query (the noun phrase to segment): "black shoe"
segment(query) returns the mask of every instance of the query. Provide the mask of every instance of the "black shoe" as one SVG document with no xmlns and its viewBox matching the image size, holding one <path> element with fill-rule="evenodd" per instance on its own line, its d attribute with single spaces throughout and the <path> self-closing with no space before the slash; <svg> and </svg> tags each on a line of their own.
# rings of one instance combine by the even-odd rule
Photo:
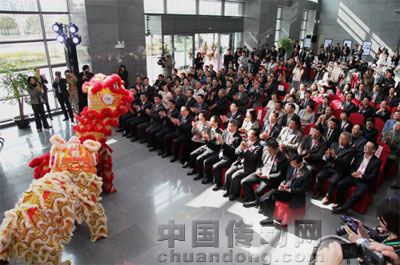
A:
<svg viewBox="0 0 400 265">
<path fill-rule="evenodd" d="M 42 129 L 37 129 L 38 132 L 42 132 Z"/>
<path fill-rule="evenodd" d="M 130 141 L 133 142 L 135 142 L 139 139 L 136 137 L 132 137 Z"/>
<path fill-rule="evenodd" d="M 195 181 L 199 180 L 203 178 L 203 175 L 198 174 L 195 178 L 194 176 L 194 179 Z"/>
<path fill-rule="evenodd" d="M 273 224 L 274 224 L 278 226 L 286 227 L 287 225 L 288 224 L 283 224 L 281 220 L 275 219 L 273 220 Z"/>
<path fill-rule="evenodd" d="M 220 185 L 216 184 L 215 184 L 212 189 L 214 191 L 216 191 L 220 189 L 222 187 Z"/>
<path fill-rule="evenodd" d="M 394 184 L 389 187 L 392 189 L 400 189 L 400 184 Z"/>
<path fill-rule="evenodd" d="M 248 202 L 246 202 L 242 205 L 246 208 L 248 208 L 253 207 L 257 205 L 257 201 L 252 201 Z"/>
<path fill-rule="evenodd" d="M 128 139 L 136 137 L 132 134 L 129 134 L 126 136 Z"/>
<path fill-rule="evenodd" d="M 229 197 L 229 200 L 232 201 L 233 201 L 238 198 L 238 195 L 231 194 Z"/>
<path fill-rule="evenodd" d="M 53 126 L 50 126 L 44 129 L 47 131 L 49 131 L 52 127 Z"/>
<path fill-rule="evenodd" d="M 340 205 L 339 207 L 333 208 L 332 211 L 333 214 L 337 214 L 346 212 Z"/>
<path fill-rule="evenodd" d="M 159 156 L 163 156 L 165 154 L 163 153 L 165 152 L 161 151 L 156 154 Z"/>
<path fill-rule="evenodd" d="M 230 193 L 229 195 L 229 191 L 225 191 L 225 194 L 224 192 L 223 197 L 229 197 Z"/>
<path fill-rule="evenodd" d="M 319 191 L 315 191 L 312 196 L 312 199 L 319 199 L 321 195 L 321 192 Z"/>
<path fill-rule="evenodd" d="M 151 148 L 152 147 L 151 144 L 148 143 L 146 146 L 147 148 Z"/>
<path fill-rule="evenodd" d="M 143 139 L 141 140 L 140 141 L 141 145 L 142 144 L 146 142 L 146 141 L 147 140 Z"/>
<path fill-rule="evenodd" d="M 71 123 L 75 123 L 75 119 L 71 118 Z"/>
<path fill-rule="evenodd" d="M 265 226 L 274 224 L 273 223 L 273 219 L 269 217 L 260 221 L 260 225 Z"/>
<path fill-rule="evenodd" d="M 64 118 L 63 121 L 68 121 L 70 119 L 68 118 Z"/>
<path fill-rule="evenodd" d="M 171 156 L 171 154 L 167 153 L 165 153 L 160 157 L 165 158 Z"/>
<path fill-rule="evenodd" d="M 122 135 L 124 137 L 128 135 L 129 135 L 129 133 L 125 131 Z"/>
<path fill-rule="evenodd" d="M 259 207 L 258 212 L 260 214 L 262 214 L 264 212 L 264 208 L 263 207 Z"/>
<path fill-rule="evenodd" d="M 174 157 L 169 161 L 172 163 L 173 163 L 179 159 Z"/>
<path fill-rule="evenodd" d="M 52 116 L 50 116 L 49 119 L 52 120 L 53 120 Z"/>
<path fill-rule="evenodd" d="M 154 147 L 151 147 L 149 150 L 150 152 L 156 150 Z"/>
<path fill-rule="evenodd" d="M 187 173 L 188 176 L 193 175 L 197 173 L 195 170 L 193 170 Z"/>
<path fill-rule="evenodd" d="M 212 182 L 212 180 L 207 178 L 203 179 L 201 183 L 204 184 L 206 184 Z"/>
<path fill-rule="evenodd" d="M 121 132 L 125 131 L 121 128 L 120 128 L 115 131 L 117 132 Z"/>
<path fill-rule="evenodd" d="M 187 162 L 185 162 L 182 167 L 182 168 L 186 168 L 189 167 L 189 163 Z"/>
</svg>

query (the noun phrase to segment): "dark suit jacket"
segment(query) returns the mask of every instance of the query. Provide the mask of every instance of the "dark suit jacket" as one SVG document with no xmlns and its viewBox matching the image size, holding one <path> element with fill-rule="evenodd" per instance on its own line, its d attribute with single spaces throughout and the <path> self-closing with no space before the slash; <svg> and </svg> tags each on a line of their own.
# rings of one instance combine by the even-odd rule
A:
<svg viewBox="0 0 400 265">
<path fill-rule="evenodd" d="M 290 184 L 290 190 L 291 198 L 289 202 L 289 207 L 292 209 L 302 208 L 305 204 L 306 194 L 312 182 L 312 177 L 311 172 L 304 164 L 299 172 L 299 176 L 293 178 Z M 284 184 L 289 184 L 290 179 L 295 169 L 291 166 L 289 166 Z"/>
<path fill-rule="evenodd" d="M 164 123 L 164 126 L 168 128 L 174 128 L 175 126 L 175 124 L 171 122 L 170 117 L 174 118 L 178 118 L 179 114 L 179 110 L 178 112 L 177 108 L 175 108 L 171 111 L 169 108 L 166 112 L 167 116 L 163 117 L 162 119 Z"/>
<path fill-rule="evenodd" d="M 379 132 L 376 128 L 372 128 L 372 130 L 368 131 L 366 128 L 363 132 L 363 136 L 366 140 L 367 142 L 369 141 L 376 142 L 378 138 L 379 134 Z"/>
<path fill-rule="evenodd" d="M 313 147 L 311 150 L 312 142 L 312 135 L 306 135 L 302 140 L 300 144 L 298 149 L 298 153 L 301 154 L 305 149 L 307 152 L 307 154 L 310 154 L 310 157 L 304 160 L 314 169 L 317 170 L 321 165 L 324 154 L 327 149 L 327 143 L 323 136 L 321 137 Z"/>
<path fill-rule="evenodd" d="M 385 96 L 384 95 L 383 93 L 379 92 L 376 97 L 375 100 L 376 101 L 372 101 L 376 104 L 375 105 L 379 104 L 383 101 Z M 372 92 L 368 95 L 372 98 L 370 99 L 373 99 L 373 96 L 374 92 Z"/>
<path fill-rule="evenodd" d="M 205 143 L 207 147 L 215 152 L 218 152 L 220 150 L 221 146 L 217 141 L 217 135 L 212 135 L 211 133 L 212 129 L 210 127 L 206 132 L 210 138 L 207 142 L 206 140 Z M 215 130 L 216 134 L 220 134 L 222 137 L 222 131 L 218 128 Z"/>
<path fill-rule="evenodd" d="M 289 117 L 287 113 L 283 115 L 278 121 L 279 125 L 283 126 L 281 127 L 287 127 L 288 125 L 288 121 L 289 123 L 290 119 L 295 118 L 299 120 L 300 120 L 299 116 L 296 114 L 291 118 Z"/>
<path fill-rule="evenodd" d="M 236 148 L 235 153 L 238 157 L 237 161 L 235 162 L 242 163 L 246 174 L 249 174 L 255 171 L 261 157 L 263 148 L 259 141 L 257 140 L 252 147 L 244 151 L 240 150 L 240 146 Z"/>
<path fill-rule="evenodd" d="M 390 119 L 391 112 L 387 110 L 383 111 L 385 112 L 380 112 L 378 115 L 375 111 L 374 117 L 380 118 L 381 119 L 386 122 L 389 118 Z"/>
<path fill-rule="evenodd" d="M 288 161 L 286 157 L 283 153 L 279 151 L 274 159 L 271 169 L 269 173 L 269 180 L 271 183 L 272 188 L 277 188 L 282 181 L 284 180 L 288 165 Z M 258 165 L 258 169 L 261 170 L 267 163 L 270 158 L 270 155 L 267 149 L 267 147 L 264 147 L 263 153 Z"/>
<path fill-rule="evenodd" d="M 376 187 L 376 180 L 379 174 L 381 163 L 381 161 L 374 155 L 369 162 L 362 177 L 363 178 L 356 180 L 362 182 L 368 185 L 369 191 L 372 192 Z M 355 159 L 351 166 L 350 171 L 350 173 L 356 172 L 360 166 L 364 158 L 364 154 L 362 153 L 355 157 Z"/>
<path fill-rule="evenodd" d="M 329 131 L 328 128 L 325 128 L 324 136 L 327 142 L 328 147 L 330 147 L 333 143 L 337 143 L 340 136 L 340 129 L 338 126 L 332 133 L 329 139 L 328 138 L 327 136 Z"/>
<path fill-rule="evenodd" d="M 249 99 L 248 94 L 245 92 L 243 92 L 240 97 L 236 100 L 235 101 L 235 102 L 238 106 L 240 112 L 242 113 L 246 113 L 247 106 Z M 238 93 L 236 93 L 238 96 L 239 91 Z"/>
<path fill-rule="evenodd" d="M 270 131 L 268 135 L 271 138 L 277 139 L 279 135 L 282 128 L 278 123 L 275 123 L 275 124 Z M 261 133 L 262 131 L 262 133 L 267 132 L 267 128 L 268 124 L 266 122 L 263 126 Z"/>
<path fill-rule="evenodd" d="M 66 79 L 62 78 L 61 78 L 59 82 L 60 83 L 58 83 L 54 81 L 52 85 L 53 89 L 54 87 L 55 94 L 58 99 L 58 97 L 62 97 L 66 99 L 70 98 L 69 97 L 69 94 L 67 90 L 67 83 Z M 61 90 L 61 93 L 59 92 L 58 87 L 59 86 Z"/>
<path fill-rule="evenodd" d="M 371 106 L 367 106 L 366 110 L 364 111 L 362 111 L 358 110 L 358 113 L 361 113 L 365 118 L 366 120 L 368 117 L 372 117 L 374 113 L 374 110 Z"/>
<path fill-rule="evenodd" d="M 187 99 L 188 98 L 184 95 L 179 96 L 179 100 L 178 97 L 175 95 L 173 99 L 174 99 L 176 103 L 176 107 L 179 111 L 181 107 L 184 106 L 185 106 Z"/>
<path fill-rule="evenodd" d="M 185 104 L 186 107 L 190 110 L 191 107 L 194 107 L 197 102 L 197 101 L 196 99 L 192 97 L 190 100 L 188 99 Z"/>
<path fill-rule="evenodd" d="M 339 124 L 340 132 L 340 133 L 346 131 L 351 133 L 353 125 L 348 119 L 347 121 L 343 128 L 342 127 L 342 122 L 344 121 L 340 120 L 340 126 Z"/>
<path fill-rule="evenodd" d="M 189 114 L 184 120 L 183 116 L 179 115 L 178 118 L 180 121 L 181 122 L 177 129 L 177 136 L 183 136 L 189 139 L 190 139 L 192 135 L 191 131 L 192 129 L 192 125 L 193 117 Z"/>
<path fill-rule="evenodd" d="M 343 101 L 341 104 L 341 107 L 342 105 L 344 111 L 348 112 L 350 114 L 356 112 L 357 112 L 357 106 L 352 102 L 348 103 L 347 108 L 346 105 L 347 101 Z"/>
<path fill-rule="evenodd" d="M 162 122 L 162 120 L 160 116 L 159 117 L 159 112 L 162 111 L 166 111 L 164 105 L 162 104 L 159 105 L 153 104 L 151 108 L 151 112 L 150 116 L 151 118 L 152 124 L 161 124 Z"/>
<path fill-rule="evenodd" d="M 242 140 L 242 138 L 239 131 L 236 131 L 233 135 L 232 141 L 228 143 L 228 139 L 229 133 L 226 129 L 222 135 L 223 143 L 221 147 L 221 148 L 223 151 L 223 157 L 231 161 L 234 161 L 237 157 L 237 155 L 235 153 L 236 148 L 239 146 Z"/>
<path fill-rule="evenodd" d="M 210 111 L 210 115 L 215 115 L 219 116 L 221 115 L 225 115 L 227 110 L 229 106 L 229 103 L 227 98 L 226 97 L 220 98 L 217 97 L 216 101 L 215 102 L 216 106 Z"/>
<path fill-rule="evenodd" d="M 228 124 L 230 121 L 235 119 L 236 120 L 239 122 L 238 127 L 239 129 L 242 126 L 243 118 L 242 114 L 238 111 L 234 114 L 231 113 L 233 112 L 230 112 L 227 114 L 228 122 L 224 122 L 223 124 L 226 128 L 228 125 Z"/>
<path fill-rule="evenodd" d="M 146 118 L 150 118 L 150 116 L 146 113 L 146 109 L 150 109 L 152 108 L 152 104 L 148 101 L 147 101 L 143 104 L 144 103 L 140 101 L 138 105 L 140 106 L 140 108 L 138 112 L 137 111 L 137 116 L 140 117 Z"/>
<path fill-rule="evenodd" d="M 339 172 L 340 172 L 345 175 L 350 167 L 350 164 L 354 156 L 354 148 L 353 148 L 349 145 L 340 150 L 339 149 L 340 147 L 338 143 L 333 143 L 331 147 L 330 148 L 335 150 L 336 155 L 336 159 L 334 159 L 331 155 L 326 161 L 326 162 L 323 167 L 327 168 L 331 167 Z"/>
</svg>

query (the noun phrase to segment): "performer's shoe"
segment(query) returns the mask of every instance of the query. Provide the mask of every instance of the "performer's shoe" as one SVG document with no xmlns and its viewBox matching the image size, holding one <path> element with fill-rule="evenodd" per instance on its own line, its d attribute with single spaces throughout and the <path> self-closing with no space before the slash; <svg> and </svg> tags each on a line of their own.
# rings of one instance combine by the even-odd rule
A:
<svg viewBox="0 0 400 265">
<path fill-rule="evenodd" d="M 260 225 L 263 226 L 272 225 L 274 221 L 273 218 L 269 217 L 267 218 L 266 218 L 260 221 Z"/>
<path fill-rule="evenodd" d="M 204 176 L 200 174 L 199 173 L 196 177 L 195 176 L 193 180 L 197 181 L 198 180 L 202 179 Z"/>
<path fill-rule="evenodd" d="M 197 173 L 195 170 L 193 170 L 187 173 L 188 176 L 193 175 Z"/>
<path fill-rule="evenodd" d="M 67 118 L 64 118 L 63 121 L 68 121 L 69 120 L 68 116 Z"/>
<path fill-rule="evenodd" d="M 208 178 L 204 178 L 201 183 L 204 184 L 211 183 L 212 181 L 212 180 Z"/>
<path fill-rule="evenodd" d="M 257 205 L 257 201 L 248 201 L 250 202 L 246 202 L 242 205 L 246 208 L 248 208 L 253 207 Z"/>
</svg>

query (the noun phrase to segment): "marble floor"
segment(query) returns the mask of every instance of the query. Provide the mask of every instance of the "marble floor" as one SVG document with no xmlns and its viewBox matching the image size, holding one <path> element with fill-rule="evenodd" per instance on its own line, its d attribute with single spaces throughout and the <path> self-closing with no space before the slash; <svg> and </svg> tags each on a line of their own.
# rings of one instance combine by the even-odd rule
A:
<svg viewBox="0 0 400 265">
<path fill-rule="evenodd" d="M 134 143 L 114 132 L 107 142 L 114 151 L 112 155 L 114 164 L 116 193 L 104 194 L 102 202 L 108 218 L 109 237 L 94 243 L 90 242 L 87 225 L 78 225 L 71 241 L 65 248 L 62 260 L 70 260 L 74 265 L 99 264 L 146 265 L 155 264 L 306 264 L 313 245 L 311 241 L 301 242 L 295 234 L 296 230 L 294 226 L 289 226 L 286 231 L 271 227 L 262 227 L 257 223 L 264 217 L 257 213 L 257 208 L 245 209 L 240 202 L 231 202 L 222 197 L 222 191 L 215 192 L 211 190 L 211 185 L 206 185 L 193 181 L 192 177 L 186 176 L 187 170 L 182 168 L 180 163 L 170 163 L 169 159 L 164 159 L 154 153 L 148 151 L 144 144 Z M 68 140 L 74 133 L 70 123 L 62 121 L 62 116 L 57 116 L 52 122 L 53 129 L 49 132 L 37 133 L 32 122 L 29 130 L 18 130 L 15 126 L 0 130 L 1 134 L 6 140 L 4 147 L 0 148 L 0 212 L 11 209 L 33 180 L 33 170 L 27 166 L 30 160 L 47 152 L 50 146 L 49 139 L 54 133 Z M 328 206 L 321 205 L 319 201 L 314 201 L 308 194 L 306 216 L 302 219 L 321 221 L 322 235 L 335 234 L 336 228 L 340 222 L 340 217 L 331 213 Z M 378 203 L 386 196 L 397 192 L 389 188 L 391 181 L 386 180 L 375 196 L 373 204 L 363 216 L 352 210 L 348 214 L 362 220 L 367 225 L 376 225 L 375 209 Z M 163 225 L 171 229 L 163 229 Z"/>
</svg>

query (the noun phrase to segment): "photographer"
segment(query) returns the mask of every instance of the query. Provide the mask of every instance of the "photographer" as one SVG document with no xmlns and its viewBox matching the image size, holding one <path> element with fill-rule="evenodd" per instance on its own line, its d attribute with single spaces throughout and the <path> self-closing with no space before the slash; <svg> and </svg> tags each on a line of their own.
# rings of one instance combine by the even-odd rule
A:
<svg viewBox="0 0 400 265">
<path fill-rule="evenodd" d="M 360 220 L 349 218 L 345 225 L 338 227 L 338 234 L 347 233 L 349 237 L 349 241 L 353 243 L 362 238 L 368 239 L 370 244 L 369 249 L 380 252 L 385 258 L 386 264 L 400 264 L 399 258 L 400 252 L 400 242 L 399 238 L 400 230 L 400 196 L 393 195 L 384 199 L 377 207 L 376 213 L 379 224 L 379 226 L 375 228 L 369 228 L 364 226 Z M 346 258 L 343 254 L 341 245 L 336 242 L 330 244 L 328 248 L 324 248 L 318 252 L 318 259 L 325 262 L 318 262 L 315 264 L 341 264 L 342 260 Z M 362 259 L 364 251 L 360 251 L 361 255 L 358 256 Z M 365 261 L 360 260 L 360 264 L 365 264 Z"/>
<path fill-rule="evenodd" d="M 125 88 L 129 88 L 129 82 L 128 78 L 129 74 L 127 70 L 126 71 L 126 66 L 124 65 L 119 65 L 121 66 L 117 69 L 117 73 L 124 82 L 124 86 Z"/>
<path fill-rule="evenodd" d="M 82 90 L 83 83 L 89 81 L 94 75 L 94 74 L 90 72 L 90 68 L 88 65 L 84 65 L 82 68 L 82 72 L 78 74 L 78 80 L 77 84 L 78 88 L 79 104 L 79 112 L 81 112 L 84 108 L 84 107 L 88 105 L 87 96 Z"/>
<path fill-rule="evenodd" d="M 172 74 L 172 70 L 174 66 L 174 64 L 173 60 L 170 55 L 167 55 L 163 57 L 160 57 L 159 61 L 156 63 L 159 65 L 163 68 L 163 72 L 164 76 L 171 76 Z"/>
</svg>

